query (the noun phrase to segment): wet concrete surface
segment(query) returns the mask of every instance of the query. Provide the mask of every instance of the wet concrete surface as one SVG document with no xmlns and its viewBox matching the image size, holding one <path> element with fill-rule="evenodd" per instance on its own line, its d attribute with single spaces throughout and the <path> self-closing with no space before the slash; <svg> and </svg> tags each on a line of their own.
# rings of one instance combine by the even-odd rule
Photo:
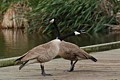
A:
<svg viewBox="0 0 120 80">
<path fill-rule="evenodd" d="M 73 72 L 67 72 L 67 70 L 69 70 L 70 65 L 70 61 L 66 60 L 61 58 L 52 60 L 49 62 L 45 63 L 45 67 L 46 73 L 49 73 L 53 75 L 51 76 L 42 76 L 41 74 L 40 65 L 39 63 L 31 64 L 26 66 L 21 70 L 19 72 L 19 65 L 15 66 L 6 67 L 0 68 L 0 80 L 120 80 L 120 49 L 116 49 L 107 51 L 99 52 L 95 52 L 90 55 L 92 55 L 98 59 L 97 63 L 90 60 L 84 60 L 78 61 Z"/>
</svg>

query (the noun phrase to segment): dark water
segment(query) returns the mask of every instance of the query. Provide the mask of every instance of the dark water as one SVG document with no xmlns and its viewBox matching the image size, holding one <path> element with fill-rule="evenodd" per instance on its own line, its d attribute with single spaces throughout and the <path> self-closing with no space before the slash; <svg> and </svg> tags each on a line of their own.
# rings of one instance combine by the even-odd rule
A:
<svg viewBox="0 0 120 80">
<path fill-rule="evenodd" d="M 33 34 L 28 34 L 26 33 L 22 30 L 7 30 L 3 29 L 5 30 L 0 30 L 0 59 L 3 58 L 13 57 L 22 55 L 23 54 L 32 48 L 36 46 L 49 41 L 53 39 L 53 35 L 52 37 L 47 35 Z M 90 45 L 103 43 L 110 42 L 119 41 L 120 39 L 120 33 L 111 33 L 107 34 L 109 33 L 105 34 L 107 33 L 102 34 L 98 34 L 94 33 L 96 34 L 82 34 L 78 36 L 73 36 L 66 39 L 64 40 L 67 41 L 77 44 L 79 46 L 85 46 Z"/>
</svg>

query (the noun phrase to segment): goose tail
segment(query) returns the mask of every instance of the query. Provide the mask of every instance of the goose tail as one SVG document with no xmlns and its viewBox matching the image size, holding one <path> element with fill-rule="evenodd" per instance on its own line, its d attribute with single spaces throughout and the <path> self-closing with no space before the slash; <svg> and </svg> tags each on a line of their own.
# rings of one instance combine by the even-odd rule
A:
<svg viewBox="0 0 120 80">
<path fill-rule="evenodd" d="M 15 62 L 20 61 L 23 57 L 23 56 L 15 60 Z"/>
<path fill-rule="evenodd" d="M 26 56 L 24 55 L 14 61 L 16 63 L 14 64 L 19 64 L 20 63 L 22 58 Z"/>
<path fill-rule="evenodd" d="M 16 65 L 17 64 L 21 64 L 19 68 L 19 70 L 21 70 L 29 60 L 22 62 L 22 60 L 21 62 L 22 58 L 26 55 L 22 56 L 14 61 Z"/>
</svg>

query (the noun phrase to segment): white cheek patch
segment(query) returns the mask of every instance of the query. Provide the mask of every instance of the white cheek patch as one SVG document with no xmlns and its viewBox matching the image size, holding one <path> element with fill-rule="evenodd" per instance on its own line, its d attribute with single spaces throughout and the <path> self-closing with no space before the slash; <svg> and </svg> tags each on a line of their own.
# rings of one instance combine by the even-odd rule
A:
<svg viewBox="0 0 120 80">
<path fill-rule="evenodd" d="M 76 31 L 75 32 L 74 31 L 75 35 L 79 35 L 80 33 Z"/>
<path fill-rule="evenodd" d="M 54 19 L 50 20 L 50 23 L 53 23 L 54 21 Z"/>
</svg>

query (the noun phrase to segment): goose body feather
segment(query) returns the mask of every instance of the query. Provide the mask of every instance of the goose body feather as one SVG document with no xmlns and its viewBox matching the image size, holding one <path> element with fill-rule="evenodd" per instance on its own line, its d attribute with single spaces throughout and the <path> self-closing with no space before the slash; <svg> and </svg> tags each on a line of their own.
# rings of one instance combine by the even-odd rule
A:
<svg viewBox="0 0 120 80">
<path fill-rule="evenodd" d="M 60 50 L 59 54 L 62 58 L 70 60 L 76 60 L 79 59 L 77 60 L 82 59 L 91 59 L 92 56 L 90 55 L 82 49 L 76 45 L 72 43 L 64 41 L 62 41 L 60 45 Z"/>
<path fill-rule="evenodd" d="M 20 61 L 23 62 L 30 60 L 36 59 L 41 63 L 46 62 L 52 59 L 56 56 L 57 56 L 59 51 L 59 47 L 60 41 L 56 39 L 54 40 L 53 40 L 49 42 L 38 46 L 33 48 L 33 49 L 30 50 L 26 53 L 19 58 L 21 58 Z"/>
</svg>

